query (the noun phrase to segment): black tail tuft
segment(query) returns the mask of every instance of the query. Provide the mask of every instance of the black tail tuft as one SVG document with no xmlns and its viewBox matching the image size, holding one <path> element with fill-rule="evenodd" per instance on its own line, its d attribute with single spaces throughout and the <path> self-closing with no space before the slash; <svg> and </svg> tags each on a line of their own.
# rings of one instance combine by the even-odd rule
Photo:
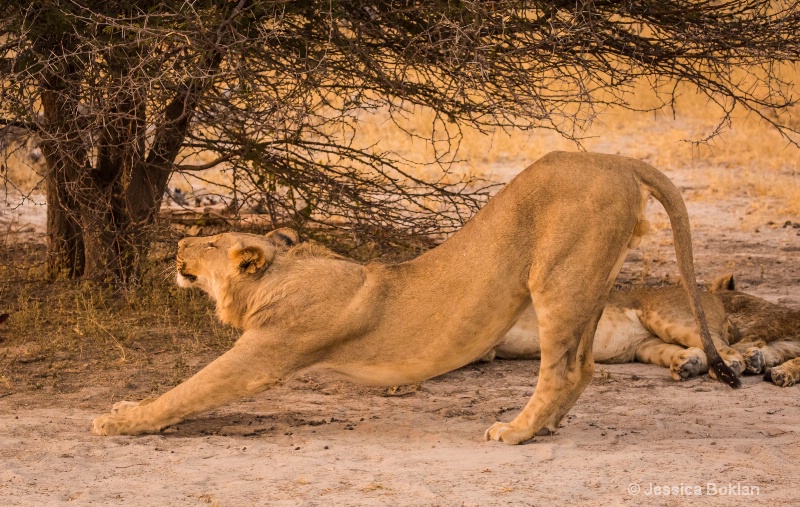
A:
<svg viewBox="0 0 800 507">
<path fill-rule="evenodd" d="M 733 372 L 720 358 L 709 365 L 715 374 L 717 379 L 733 388 L 740 388 L 742 384 L 740 379 Z"/>
</svg>

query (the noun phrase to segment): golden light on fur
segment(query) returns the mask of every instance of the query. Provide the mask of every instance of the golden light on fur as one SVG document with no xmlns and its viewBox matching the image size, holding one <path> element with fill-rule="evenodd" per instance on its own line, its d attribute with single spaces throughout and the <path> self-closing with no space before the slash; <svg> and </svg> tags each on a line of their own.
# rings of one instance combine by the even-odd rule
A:
<svg viewBox="0 0 800 507">
<path fill-rule="evenodd" d="M 729 385 L 738 385 L 738 378 L 721 359 L 708 330 L 695 281 L 688 218 L 679 190 L 661 173 L 640 161 L 616 156 L 557 152 L 546 156 L 525 169 L 459 231 L 442 244 L 408 263 L 362 265 L 339 257 L 320 247 L 296 245 L 291 233 L 279 230 L 264 236 L 229 233 L 210 238 L 186 238 L 179 243 L 179 255 L 202 288 L 214 299 L 220 319 L 244 331 L 231 349 L 189 379 L 147 405 L 123 405 L 92 422 L 96 434 L 133 434 L 157 431 L 188 416 L 249 396 L 301 373 L 314 370 L 366 385 L 398 385 L 415 383 L 463 366 L 493 348 L 531 301 L 536 309 L 543 351 L 539 379 L 532 399 L 514 421 L 492 425 L 485 438 L 515 445 L 532 438 L 541 430 L 555 431 L 593 376 L 592 344 L 604 302 L 625 259 L 633 235 L 642 228 L 648 193 L 660 201 L 670 216 L 677 258 L 694 319 L 710 367 Z M 239 276 L 261 271 L 261 276 Z"/>
<path fill-rule="evenodd" d="M 237 264 L 240 270 L 244 273 L 253 274 L 259 271 L 267 262 L 265 253 L 261 248 L 254 246 L 250 246 L 231 250 L 230 255 L 230 259 Z"/>
</svg>

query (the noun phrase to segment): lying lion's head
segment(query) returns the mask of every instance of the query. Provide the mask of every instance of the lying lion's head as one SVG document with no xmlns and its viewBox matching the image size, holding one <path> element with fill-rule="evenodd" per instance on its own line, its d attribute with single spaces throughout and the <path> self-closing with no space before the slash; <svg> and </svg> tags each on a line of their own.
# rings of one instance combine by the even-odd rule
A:
<svg viewBox="0 0 800 507">
<path fill-rule="evenodd" d="M 277 256 L 299 243 L 298 233 L 290 229 L 282 228 L 271 232 L 265 236 L 241 233 L 226 233 L 209 237 L 196 237 L 184 238 L 178 243 L 177 264 L 177 284 L 183 288 L 198 287 L 213 295 L 217 293 L 220 283 L 239 278 L 260 276 L 269 266 Z"/>
</svg>

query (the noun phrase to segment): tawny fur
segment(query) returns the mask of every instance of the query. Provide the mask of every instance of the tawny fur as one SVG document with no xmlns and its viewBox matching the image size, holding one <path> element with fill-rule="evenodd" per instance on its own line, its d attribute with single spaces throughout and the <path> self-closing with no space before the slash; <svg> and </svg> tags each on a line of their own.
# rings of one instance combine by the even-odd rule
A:
<svg viewBox="0 0 800 507">
<path fill-rule="evenodd" d="M 396 265 L 370 264 L 366 266 L 344 260 L 315 247 L 293 247 L 292 231 L 276 231 L 267 237 L 230 233 L 210 238 L 186 238 L 179 243 L 179 284 L 203 288 L 216 302 L 218 318 L 245 331 L 234 347 L 189 379 L 147 405 L 123 404 L 93 422 L 93 432 L 104 435 L 154 432 L 192 415 L 256 393 L 305 371 L 325 371 L 360 384 L 391 385 L 417 382 L 465 365 L 493 348 L 532 301 L 536 310 L 542 346 L 542 360 L 538 383 L 532 399 L 512 423 L 496 423 L 486 433 L 486 438 L 516 444 L 532 438 L 539 430 L 555 430 L 591 379 L 594 370 L 592 344 L 598 319 L 630 245 L 636 244 L 643 230 L 646 199 L 650 193 L 664 205 L 672 223 L 677 258 L 710 364 L 726 382 L 735 385 L 738 380 L 718 356 L 705 322 L 694 275 L 688 217 L 678 189 L 662 174 L 643 162 L 617 156 L 579 153 L 551 153 L 524 170 L 448 241 L 414 260 Z M 253 249 L 260 249 L 264 255 L 253 255 Z"/>
<path fill-rule="evenodd" d="M 702 348 L 702 342 L 684 291 L 681 287 L 663 287 L 659 288 L 639 288 L 629 291 L 612 291 L 598 324 L 594 340 L 593 353 L 596 362 L 611 364 L 615 363 L 640 362 L 669 368 L 672 376 L 676 381 L 708 372 L 708 363 Z M 506 359 L 539 359 L 541 350 L 536 314 L 532 306 L 524 311 L 519 320 L 493 351 L 482 359 L 486 360 L 496 357 Z M 742 354 L 729 346 L 737 334 L 733 325 L 728 319 L 720 299 L 709 293 L 702 293 L 702 301 L 711 335 L 716 347 L 726 364 L 738 375 L 744 371 L 745 363 Z"/>
<path fill-rule="evenodd" d="M 743 354 L 747 371 L 751 373 L 765 373 L 765 379 L 783 387 L 788 387 L 800 382 L 800 314 L 800 310 L 788 308 L 736 290 L 732 274 L 716 279 L 710 290 L 720 298 L 725 309 L 740 334 L 733 347 Z"/>
<path fill-rule="evenodd" d="M 644 362 L 669 368 L 673 378 L 678 380 L 708 372 L 708 365 L 684 290 L 675 287 L 612 291 L 597 327 L 593 350 L 595 361 L 602 363 Z M 778 305 L 734 289 L 732 274 L 716 278 L 709 292 L 701 295 L 710 331 L 719 353 L 734 373 L 766 373 L 765 378 L 780 386 L 792 386 L 800 380 L 800 311 Z M 528 307 L 517 322 L 496 347 L 481 359 L 539 359 L 541 350 L 536 315 L 532 307 Z"/>
</svg>

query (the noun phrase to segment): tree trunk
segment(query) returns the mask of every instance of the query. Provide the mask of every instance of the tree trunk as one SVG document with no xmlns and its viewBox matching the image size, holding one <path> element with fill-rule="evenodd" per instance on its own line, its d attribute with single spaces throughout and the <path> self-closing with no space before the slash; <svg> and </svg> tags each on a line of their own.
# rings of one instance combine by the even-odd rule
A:
<svg viewBox="0 0 800 507">
<path fill-rule="evenodd" d="M 207 78 L 189 79 L 165 108 L 155 130 L 149 152 L 144 144 L 147 137 L 146 88 L 130 88 L 129 74 L 138 55 L 120 49 L 110 55 L 111 89 L 107 90 L 100 126 L 91 126 L 81 117 L 79 91 L 82 82 L 79 63 L 69 64 L 63 72 L 47 73 L 41 80 L 42 102 L 46 120 L 42 134 L 43 149 L 49 168 L 46 179 L 48 207 L 49 276 L 83 277 L 107 283 L 131 283 L 137 280 L 147 251 L 149 229 L 155 222 L 174 162 L 184 141 L 200 94 L 207 84 Z M 208 69 L 218 68 L 222 55 L 215 53 L 207 58 Z"/>
<path fill-rule="evenodd" d="M 146 255 L 147 231 L 157 215 L 160 195 L 166 187 L 169 171 L 145 192 L 141 191 L 141 173 L 145 172 L 145 98 L 119 92 L 102 131 L 94 132 L 90 144 L 81 135 L 81 122 L 74 84 L 77 80 L 67 80 L 53 73 L 42 80 L 42 103 L 46 121 L 42 145 L 49 169 L 46 177 L 49 251 L 48 271 L 51 278 L 62 276 L 73 278 L 81 277 L 107 283 L 128 283 L 137 280 L 142 258 Z M 94 165 L 87 153 L 87 149 L 95 150 Z"/>
<path fill-rule="evenodd" d="M 78 166 L 84 157 L 84 152 L 76 129 L 70 127 L 70 121 L 74 116 L 70 110 L 69 90 L 63 77 L 56 74 L 50 74 L 42 80 L 42 102 L 48 128 L 42 135 L 42 150 L 48 164 L 46 179 L 48 258 L 48 276 L 53 279 L 63 274 L 70 278 L 82 276 L 84 271 L 84 246 L 79 219 L 79 207 L 69 191 L 69 184 L 79 172 Z"/>
<path fill-rule="evenodd" d="M 58 161 L 50 162 L 55 158 L 52 152 L 46 156 L 50 168 L 46 177 L 47 223 L 48 256 L 47 267 L 48 277 L 52 279 L 56 278 L 62 274 L 70 278 L 81 277 L 84 271 L 84 245 L 80 226 L 76 218 L 76 210 L 65 189 L 65 180 L 63 176 L 63 169 Z M 50 150 L 44 150 L 45 154 Z"/>
</svg>

